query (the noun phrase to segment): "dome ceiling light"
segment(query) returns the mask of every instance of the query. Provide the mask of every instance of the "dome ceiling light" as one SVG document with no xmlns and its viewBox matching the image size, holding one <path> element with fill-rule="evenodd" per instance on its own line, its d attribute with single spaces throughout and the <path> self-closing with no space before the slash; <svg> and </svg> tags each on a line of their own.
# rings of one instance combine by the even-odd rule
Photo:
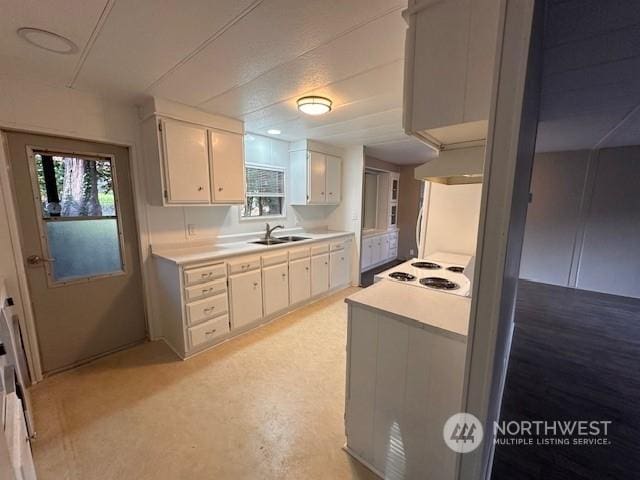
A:
<svg viewBox="0 0 640 480">
<path fill-rule="evenodd" d="M 72 54 L 77 52 L 78 48 L 76 44 L 67 38 L 49 31 L 37 28 L 27 27 L 17 29 L 17 35 L 30 44 L 39 48 L 52 52 L 62 54 Z"/>
<path fill-rule="evenodd" d="M 298 99 L 297 102 L 298 109 L 302 112 L 309 115 L 321 115 L 327 113 L 331 111 L 332 101 L 327 98 L 319 96 L 306 96 Z"/>
</svg>

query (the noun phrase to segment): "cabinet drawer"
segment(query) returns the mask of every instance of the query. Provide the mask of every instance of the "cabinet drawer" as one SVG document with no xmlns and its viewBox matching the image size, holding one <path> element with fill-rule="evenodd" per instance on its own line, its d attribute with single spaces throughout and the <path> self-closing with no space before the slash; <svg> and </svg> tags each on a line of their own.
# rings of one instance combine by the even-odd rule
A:
<svg viewBox="0 0 640 480">
<path fill-rule="evenodd" d="M 286 250 L 282 252 L 275 253 L 270 255 L 262 256 L 262 266 L 265 267 L 279 264 L 287 262 L 288 258 L 288 254 Z"/>
<path fill-rule="evenodd" d="M 319 245 L 311 246 L 311 255 L 313 256 L 329 252 L 329 244 L 323 244 Z"/>
<path fill-rule="evenodd" d="M 338 242 L 332 242 L 330 245 L 330 251 L 334 251 L 343 250 L 345 247 L 347 242 L 345 241 L 340 241 Z"/>
<path fill-rule="evenodd" d="M 245 257 L 233 260 L 228 262 L 229 268 L 229 274 L 241 273 L 257 269 L 259 269 L 261 264 L 261 258 L 256 256 L 257 257 Z"/>
<path fill-rule="evenodd" d="M 187 315 L 187 320 L 189 325 L 193 325 L 208 318 L 227 312 L 227 294 L 225 292 L 215 296 L 186 305 Z"/>
<path fill-rule="evenodd" d="M 290 250 L 289 251 L 289 260 L 292 261 L 299 259 L 306 258 L 310 257 L 310 250 L 307 246 L 306 248 L 298 248 Z"/>
<path fill-rule="evenodd" d="M 229 325 L 229 319 L 227 314 L 214 319 L 188 329 L 190 344 L 192 349 L 210 342 L 225 335 L 230 332 Z"/>
<path fill-rule="evenodd" d="M 226 292 L 227 289 L 226 278 L 219 278 L 218 280 L 185 288 L 185 302 L 189 303 L 196 300 L 214 295 L 219 293 Z"/>
<path fill-rule="evenodd" d="M 225 276 L 225 266 L 223 262 L 219 264 L 196 268 L 186 269 L 184 274 L 185 278 L 185 285 L 191 285 L 208 281 Z"/>
</svg>

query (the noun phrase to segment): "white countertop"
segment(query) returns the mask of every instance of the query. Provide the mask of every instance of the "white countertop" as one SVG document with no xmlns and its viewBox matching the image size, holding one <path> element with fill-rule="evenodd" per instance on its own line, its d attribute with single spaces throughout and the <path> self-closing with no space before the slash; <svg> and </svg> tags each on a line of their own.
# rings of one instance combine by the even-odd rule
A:
<svg viewBox="0 0 640 480">
<path fill-rule="evenodd" d="M 260 254 L 276 250 L 300 247 L 311 243 L 330 240 L 353 235 L 353 232 L 337 231 L 325 231 L 321 232 L 293 232 L 292 235 L 308 237 L 308 240 L 289 242 L 268 246 L 249 243 L 260 238 L 257 234 L 254 238 L 243 239 L 242 241 L 204 245 L 178 247 L 174 246 L 153 248 L 152 254 L 156 257 L 181 265 L 222 259 L 233 256 L 248 254 Z M 289 232 L 281 233 L 276 231 L 274 236 L 287 236 Z"/>
<path fill-rule="evenodd" d="M 408 324 L 422 328 L 426 328 L 459 338 L 466 339 L 468 331 L 470 313 L 471 299 L 467 297 L 456 296 L 426 289 L 413 287 L 388 280 L 381 280 L 370 286 L 348 297 L 345 301 L 350 304 L 358 305 L 379 312 L 387 313 Z"/>
</svg>

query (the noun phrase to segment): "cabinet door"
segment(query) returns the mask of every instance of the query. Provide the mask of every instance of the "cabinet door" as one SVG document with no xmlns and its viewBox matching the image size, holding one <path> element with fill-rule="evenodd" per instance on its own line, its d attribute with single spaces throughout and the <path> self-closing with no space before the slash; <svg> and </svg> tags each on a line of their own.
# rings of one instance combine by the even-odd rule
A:
<svg viewBox="0 0 640 480">
<path fill-rule="evenodd" d="M 211 156 L 211 171 L 212 199 L 214 203 L 244 203 L 245 181 L 243 146 L 243 137 L 239 134 L 215 130 L 209 130 L 209 137 Z"/>
<path fill-rule="evenodd" d="M 388 260 L 391 255 L 390 244 L 390 239 L 389 235 L 386 235 L 382 237 L 382 260 Z"/>
<path fill-rule="evenodd" d="M 330 287 L 334 288 L 348 284 L 349 274 L 349 264 L 348 251 L 343 249 L 330 253 Z"/>
<path fill-rule="evenodd" d="M 311 295 L 311 267 L 310 258 L 306 257 L 298 260 L 290 261 L 289 266 L 289 287 L 290 301 L 292 305 L 308 299 Z"/>
<path fill-rule="evenodd" d="M 284 263 L 272 266 L 262 268 L 263 280 L 264 315 L 266 316 L 284 309 L 289 306 L 289 284 L 288 263 Z"/>
<path fill-rule="evenodd" d="M 412 126 L 416 131 L 463 123 L 466 80 L 467 76 L 467 51 L 468 47 L 470 0 L 449 0 L 441 2 L 434 2 L 416 14 L 413 69 L 412 90 L 411 94 L 407 96 L 412 103 L 413 121 Z"/>
<path fill-rule="evenodd" d="M 325 155 L 315 152 L 309 152 L 308 184 L 309 188 L 308 189 L 309 194 L 308 203 L 326 203 L 326 160 Z"/>
<path fill-rule="evenodd" d="M 209 156 L 207 140 L 207 130 L 202 127 L 171 120 L 161 120 L 165 189 L 166 203 L 187 204 L 210 204 L 209 166 Z"/>
<path fill-rule="evenodd" d="M 327 155 L 326 158 L 326 202 L 330 204 L 339 204 L 341 200 L 341 188 L 342 162 L 341 158 Z"/>
<path fill-rule="evenodd" d="M 262 302 L 262 282 L 260 269 L 249 272 L 235 275 L 229 277 L 230 285 L 230 296 L 231 312 L 232 316 L 231 320 L 232 328 L 237 329 L 260 319 L 263 313 Z"/>
<path fill-rule="evenodd" d="M 399 188 L 399 179 L 396 175 L 392 175 L 391 180 L 391 184 L 390 201 L 393 202 L 397 202 L 398 200 Z"/>
<path fill-rule="evenodd" d="M 329 254 L 323 254 L 311 258 L 311 293 L 313 297 L 327 291 L 329 288 Z"/>
<path fill-rule="evenodd" d="M 398 212 L 398 205 L 392 204 L 391 206 L 390 204 L 389 219 L 389 226 L 396 226 L 398 221 L 397 210 Z"/>
<path fill-rule="evenodd" d="M 379 236 L 374 239 L 373 256 L 373 263 L 375 264 L 379 263 L 385 259 L 386 255 L 384 249 L 383 236 Z"/>
<path fill-rule="evenodd" d="M 362 254 L 361 265 L 362 271 L 366 270 L 370 266 L 373 264 L 373 239 L 369 238 L 362 241 Z"/>
</svg>

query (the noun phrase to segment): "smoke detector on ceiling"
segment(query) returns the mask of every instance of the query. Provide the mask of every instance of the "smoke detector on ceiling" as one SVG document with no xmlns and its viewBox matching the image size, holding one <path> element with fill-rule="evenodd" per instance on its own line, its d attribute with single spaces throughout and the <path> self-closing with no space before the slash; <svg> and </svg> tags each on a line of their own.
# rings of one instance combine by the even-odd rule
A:
<svg viewBox="0 0 640 480">
<path fill-rule="evenodd" d="M 52 52 L 62 54 L 72 54 L 77 52 L 78 48 L 76 44 L 67 38 L 55 33 L 42 29 L 30 27 L 24 27 L 17 30 L 17 35 L 30 44 L 39 48 Z"/>
</svg>

